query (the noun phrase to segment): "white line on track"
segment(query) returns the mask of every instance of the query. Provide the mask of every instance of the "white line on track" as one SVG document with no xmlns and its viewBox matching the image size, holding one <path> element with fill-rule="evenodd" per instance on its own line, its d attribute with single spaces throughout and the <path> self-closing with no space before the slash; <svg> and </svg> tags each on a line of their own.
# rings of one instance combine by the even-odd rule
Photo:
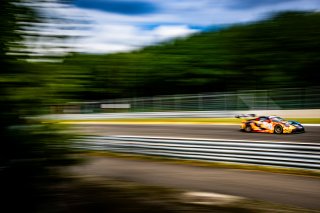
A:
<svg viewBox="0 0 320 213">
<path fill-rule="evenodd" d="M 318 127 L 320 127 L 320 124 L 303 124 L 301 125 L 305 126 Z"/>
</svg>

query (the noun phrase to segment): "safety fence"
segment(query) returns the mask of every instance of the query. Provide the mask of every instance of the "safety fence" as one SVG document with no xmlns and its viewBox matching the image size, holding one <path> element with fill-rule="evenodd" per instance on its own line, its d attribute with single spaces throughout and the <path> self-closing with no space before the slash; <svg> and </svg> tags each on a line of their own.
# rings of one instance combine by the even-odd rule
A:
<svg viewBox="0 0 320 213">
<path fill-rule="evenodd" d="M 123 153 L 129 153 L 163 157 L 206 161 L 215 162 L 234 163 L 286 167 L 305 169 L 316 170 L 320 170 L 320 145 L 313 143 L 281 142 L 255 141 L 234 140 L 212 139 L 189 139 L 177 138 L 155 137 L 121 136 L 91 136 L 76 140 L 76 147 L 81 149 L 107 151 Z"/>
<path fill-rule="evenodd" d="M 241 110 L 269 110 L 292 109 L 320 109 L 320 87 L 311 87 L 309 88 L 291 88 L 268 90 L 244 90 L 233 92 L 223 92 L 192 94 L 184 94 L 163 96 L 147 97 L 142 97 L 104 100 L 87 102 L 75 102 L 54 106 L 52 108 L 53 113 L 80 113 L 123 112 L 152 112 L 175 111 L 218 111 Z"/>
</svg>

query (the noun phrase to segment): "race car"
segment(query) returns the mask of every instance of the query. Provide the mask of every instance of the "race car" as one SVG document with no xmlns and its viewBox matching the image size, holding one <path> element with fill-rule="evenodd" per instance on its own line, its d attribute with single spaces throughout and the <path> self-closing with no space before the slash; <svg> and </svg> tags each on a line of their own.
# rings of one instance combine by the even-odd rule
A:
<svg viewBox="0 0 320 213">
<path fill-rule="evenodd" d="M 261 116 L 253 118 L 244 120 L 243 120 L 240 127 L 240 130 L 246 132 L 254 132 L 273 133 L 277 134 L 288 133 L 301 133 L 305 132 L 305 130 L 304 126 L 300 123 L 296 121 L 288 121 L 280 117 L 276 116 Z M 250 117 L 254 117 L 253 113 L 248 115 L 241 115 L 235 116 L 238 118 Z"/>
</svg>

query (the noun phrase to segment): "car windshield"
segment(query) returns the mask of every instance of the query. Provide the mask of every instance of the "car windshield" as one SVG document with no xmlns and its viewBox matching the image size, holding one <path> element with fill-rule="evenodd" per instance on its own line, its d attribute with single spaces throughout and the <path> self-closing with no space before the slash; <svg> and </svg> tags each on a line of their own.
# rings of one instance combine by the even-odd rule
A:
<svg viewBox="0 0 320 213">
<path fill-rule="evenodd" d="M 281 122 L 285 121 L 283 118 L 279 117 L 272 117 L 271 120 L 275 122 Z"/>
</svg>

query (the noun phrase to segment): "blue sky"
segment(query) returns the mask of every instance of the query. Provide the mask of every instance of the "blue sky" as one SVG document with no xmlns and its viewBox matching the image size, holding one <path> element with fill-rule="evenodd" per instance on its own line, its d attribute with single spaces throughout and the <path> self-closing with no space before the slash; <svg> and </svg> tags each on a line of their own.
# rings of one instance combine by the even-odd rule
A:
<svg viewBox="0 0 320 213">
<path fill-rule="evenodd" d="M 56 3 L 51 3 L 50 9 L 44 12 L 51 17 L 62 17 L 68 19 L 70 23 L 59 23 L 61 24 L 45 29 L 51 32 L 76 35 L 77 37 L 68 41 L 70 45 L 75 51 L 93 53 L 106 53 L 125 52 L 139 49 L 145 46 L 154 44 L 175 38 L 188 36 L 194 33 L 206 30 L 210 28 L 217 29 L 221 26 L 226 26 L 239 23 L 246 23 L 268 18 L 272 14 L 282 11 L 294 10 L 305 11 L 320 11 L 320 0 L 73 0 L 69 5 L 63 5 Z M 65 30 L 70 28 L 74 30 Z"/>
<path fill-rule="evenodd" d="M 124 14 L 127 15 L 141 15 L 146 14 L 153 13 L 157 12 L 157 5 L 150 2 L 140 1 L 133 1 L 125 0 L 127 1 L 111 0 L 74 0 L 73 3 L 78 7 L 90 9 L 95 9 L 107 12 Z"/>
</svg>

